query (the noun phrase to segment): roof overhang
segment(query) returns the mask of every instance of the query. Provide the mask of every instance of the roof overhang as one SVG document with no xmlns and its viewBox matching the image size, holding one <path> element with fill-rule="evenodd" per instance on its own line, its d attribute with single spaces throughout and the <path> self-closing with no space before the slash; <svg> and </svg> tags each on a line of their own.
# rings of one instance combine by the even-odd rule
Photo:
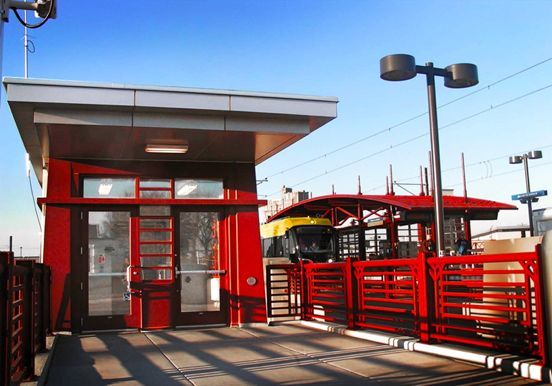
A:
<svg viewBox="0 0 552 386">
<path fill-rule="evenodd" d="M 24 145 L 38 179 L 42 180 L 42 169 L 50 158 L 71 159 L 193 161 L 210 162 L 241 162 L 259 164 L 333 119 L 337 116 L 337 98 L 299 95 L 169 87 L 157 87 L 13 78 L 4 78 L 8 102 Z M 154 154 L 145 152 L 146 144 L 189 145 L 187 154 Z"/>
</svg>

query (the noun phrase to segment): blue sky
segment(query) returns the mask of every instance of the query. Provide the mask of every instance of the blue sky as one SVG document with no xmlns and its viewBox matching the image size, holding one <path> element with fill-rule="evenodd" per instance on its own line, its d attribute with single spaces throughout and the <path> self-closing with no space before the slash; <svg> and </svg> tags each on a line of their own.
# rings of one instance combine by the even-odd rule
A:
<svg viewBox="0 0 552 386">
<path fill-rule="evenodd" d="M 364 193 L 383 193 L 389 163 L 393 164 L 395 179 L 416 183 L 419 165 L 427 165 L 428 136 L 400 145 L 405 141 L 428 132 L 427 115 L 365 140 L 360 140 L 427 111 L 425 80 L 421 77 L 397 84 L 379 79 L 379 58 L 392 53 L 413 54 L 420 65 L 430 60 L 440 67 L 463 61 L 478 64 L 481 86 L 462 90 L 445 89 L 440 81 L 437 87 L 438 104 L 443 104 L 478 90 L 482 91 L 439 109 L 439 117 L 444 188 L 453 187 L 461 194 L 459 170 L 445 171 L 459 166 L 461 152 L 465 152 L 469 195 L 511 203 L 510 195 L 524 191 L 523 171 L 519 165 L 508 165 L 506 156 L 541 147 L 545 158 L 530 163 L 532 188 L 552 190 L 552 82 L 551 1 L 329 1 L 325 0 L 251 1 L 163 1 L 163 7 L 142 2 L 97 0 L 85 2 L 60 1 L 57 19 L 30 33 L 37 49 L 30 57 L 30 77 L 296 93 L 339 97 L 338 118 L 257 168 L 258 178 L 271 177 L 259 187 L 259 195 L 273 195 L 284 185 L 312 191 L 316 195 L 330 193 L 332 183 L 338 193 L 356 192 L 357 176 L 361 176 Z M 25 253 L 34 254 L 40 243 L 24 166 L 24 150 L 2 93 L 0 112 L 0 180 L 0 249 L 7 247 L 8 235 L 14 235 L 16 248 L 23 245 Z M 3 76 L 23 76 L 22 28 L 12 16 L 4 31 Z M 524 209 L 500 216 L 504 225 L 527 221 Z M 352 143 L 348 147 L 285 173 L 279 172 Z M 552 199 L 544 198 L 535 207 L 552 207 Z M 535 67 L 488 87 L 495 82 L 539 63 Z"/>
</svg>

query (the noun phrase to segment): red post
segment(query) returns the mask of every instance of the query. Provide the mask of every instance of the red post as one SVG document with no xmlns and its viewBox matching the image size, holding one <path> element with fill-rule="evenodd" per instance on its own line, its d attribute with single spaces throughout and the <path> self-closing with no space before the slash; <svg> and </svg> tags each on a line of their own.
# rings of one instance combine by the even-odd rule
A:
<svg viewBox="0 0 552 386">
<path fill-rule="evenodd" d="M 51 295 L 50 291 L 51 285 L 51 271 L 49 266 L 43 264 L 43 272 L 42 285 L 40 290 L 41 292 L 43 308 L 42 311 L 42 316 L 44 327 L 44 347 L 46 347 L 46 335 L 51 334 L 50 311 Z"/>
<path fill-rule="evenodd" d="M 301 310 L 300 314 L 301 320 L 307 320 L 307 313 L 309 300 L 308 297 L 308 280 L 306 271 L 304 265 L 304 261 L 301 259 L 299 262 L 300 272 L 301 294 Z"/>
<path fill-rule="evenodd" d="M 419 303 L 418 314 L 418 324 L 420 341 L 426 343 L 430 343 L 431 324 L 434 306 L 433 282 L 430 273 L 430 267 L 427 260 L 427 254 L 423 252 L 419 252 L 418 257 L 418 299 Z"/>
<path fill-rule="evenodd" d="M 33 262 L 22 262 L 19 264 L 23 269 L 22 275 L 23 287 L 22 299 L 23 303 L 23 330 L 21 334 L 23 343 L 23 365 L 25 370 L 24 380 L 31 380 L 34 376 L 34 357 L 35 353 L 34 346 L 34 315 L 33 292 Z"/>
<path fill-rule="evenodd" d="M 8 385 L 10 380 L 9 361 L 9 357 L 8 352 L 9 348 L 8 335 L 8 319 L 9 317 L 8 306 L 9 308 L 8 295 L 9 265 L 13 254 L 12 252 L 0 252 L 0 385 Z"/>
<path fill-rule="evenodd" d="M 350 257 L 348 257 L 345 262 L 344 266 L 345 284 L 346 289 L 345 294 L 346 313 L 347 327 L 349 329 L 355 329 L 356 325 L 355 323 L 355 319 L 357 312 L 358 299 L 357 284 L 355 275 L 354 270 L 353 259 Z"/>
<path fill-rule="evenodd" d="M 537 335 L 539 354 L 541 356 L 543 365 L 548 366 L 550 362 L 548 342 L 547 337 L 549 332 L 545 323 L 545 311 L 543 301 L 544 297 L 543 282 L 543 272 L 541 248 L 541 244 L 537 244 L 535 248 L 537 267 L 534 274 L 534 284 L 536 313 Z"/>
</svg>

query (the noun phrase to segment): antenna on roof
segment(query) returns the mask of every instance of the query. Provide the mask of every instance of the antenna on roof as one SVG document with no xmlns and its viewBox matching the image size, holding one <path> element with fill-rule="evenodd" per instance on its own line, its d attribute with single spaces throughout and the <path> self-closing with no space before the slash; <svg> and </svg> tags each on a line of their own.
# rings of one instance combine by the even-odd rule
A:
<svg viewBox="0 0 552 386">
<path fill-rule="evenodd" d="M 361 195 L 362 195 L 361 183 L 360 174 L 358 177 L 358 194 Z"/>
<path fill-rule="evenodd" d="M 334 184 L 332 184 L 332 195 L 335 195 L 335 191 Z"/>
<path fill-rule="evenodd" d="M 390 177 L 386 176 L 386 195 L 389 195 L 389 178 Z"/>
<path fill-rule="evenodd" d="M 27 79 L 28 77 L 28 42 L 29 42 L 28 38 L 27 17 L 27 11 L 24 11 L 24 78 Z"/>
</svg>

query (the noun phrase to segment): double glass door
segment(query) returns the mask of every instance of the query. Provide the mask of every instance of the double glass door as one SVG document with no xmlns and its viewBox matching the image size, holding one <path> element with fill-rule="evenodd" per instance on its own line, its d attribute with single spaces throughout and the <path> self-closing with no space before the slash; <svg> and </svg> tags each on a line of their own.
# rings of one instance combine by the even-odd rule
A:
<svg viewBox="0 0 552 386">
<path fill-rule="evenodd" d="M 84 289 L 86 301 L 82 312 L 81 324 L 83 329 L 126 328 L 157 329 L 181 325 L 226 324 L 227 320 L 226 272 L 225 259 L 221 258 L 221 249 L 220 213 L 213 211 L 191 211 L 178 208 L 149 206 L 128 210 L 90 210 L 86 212 L 88 249 L 86 268 L 87 272 Z"/>
</svg>

